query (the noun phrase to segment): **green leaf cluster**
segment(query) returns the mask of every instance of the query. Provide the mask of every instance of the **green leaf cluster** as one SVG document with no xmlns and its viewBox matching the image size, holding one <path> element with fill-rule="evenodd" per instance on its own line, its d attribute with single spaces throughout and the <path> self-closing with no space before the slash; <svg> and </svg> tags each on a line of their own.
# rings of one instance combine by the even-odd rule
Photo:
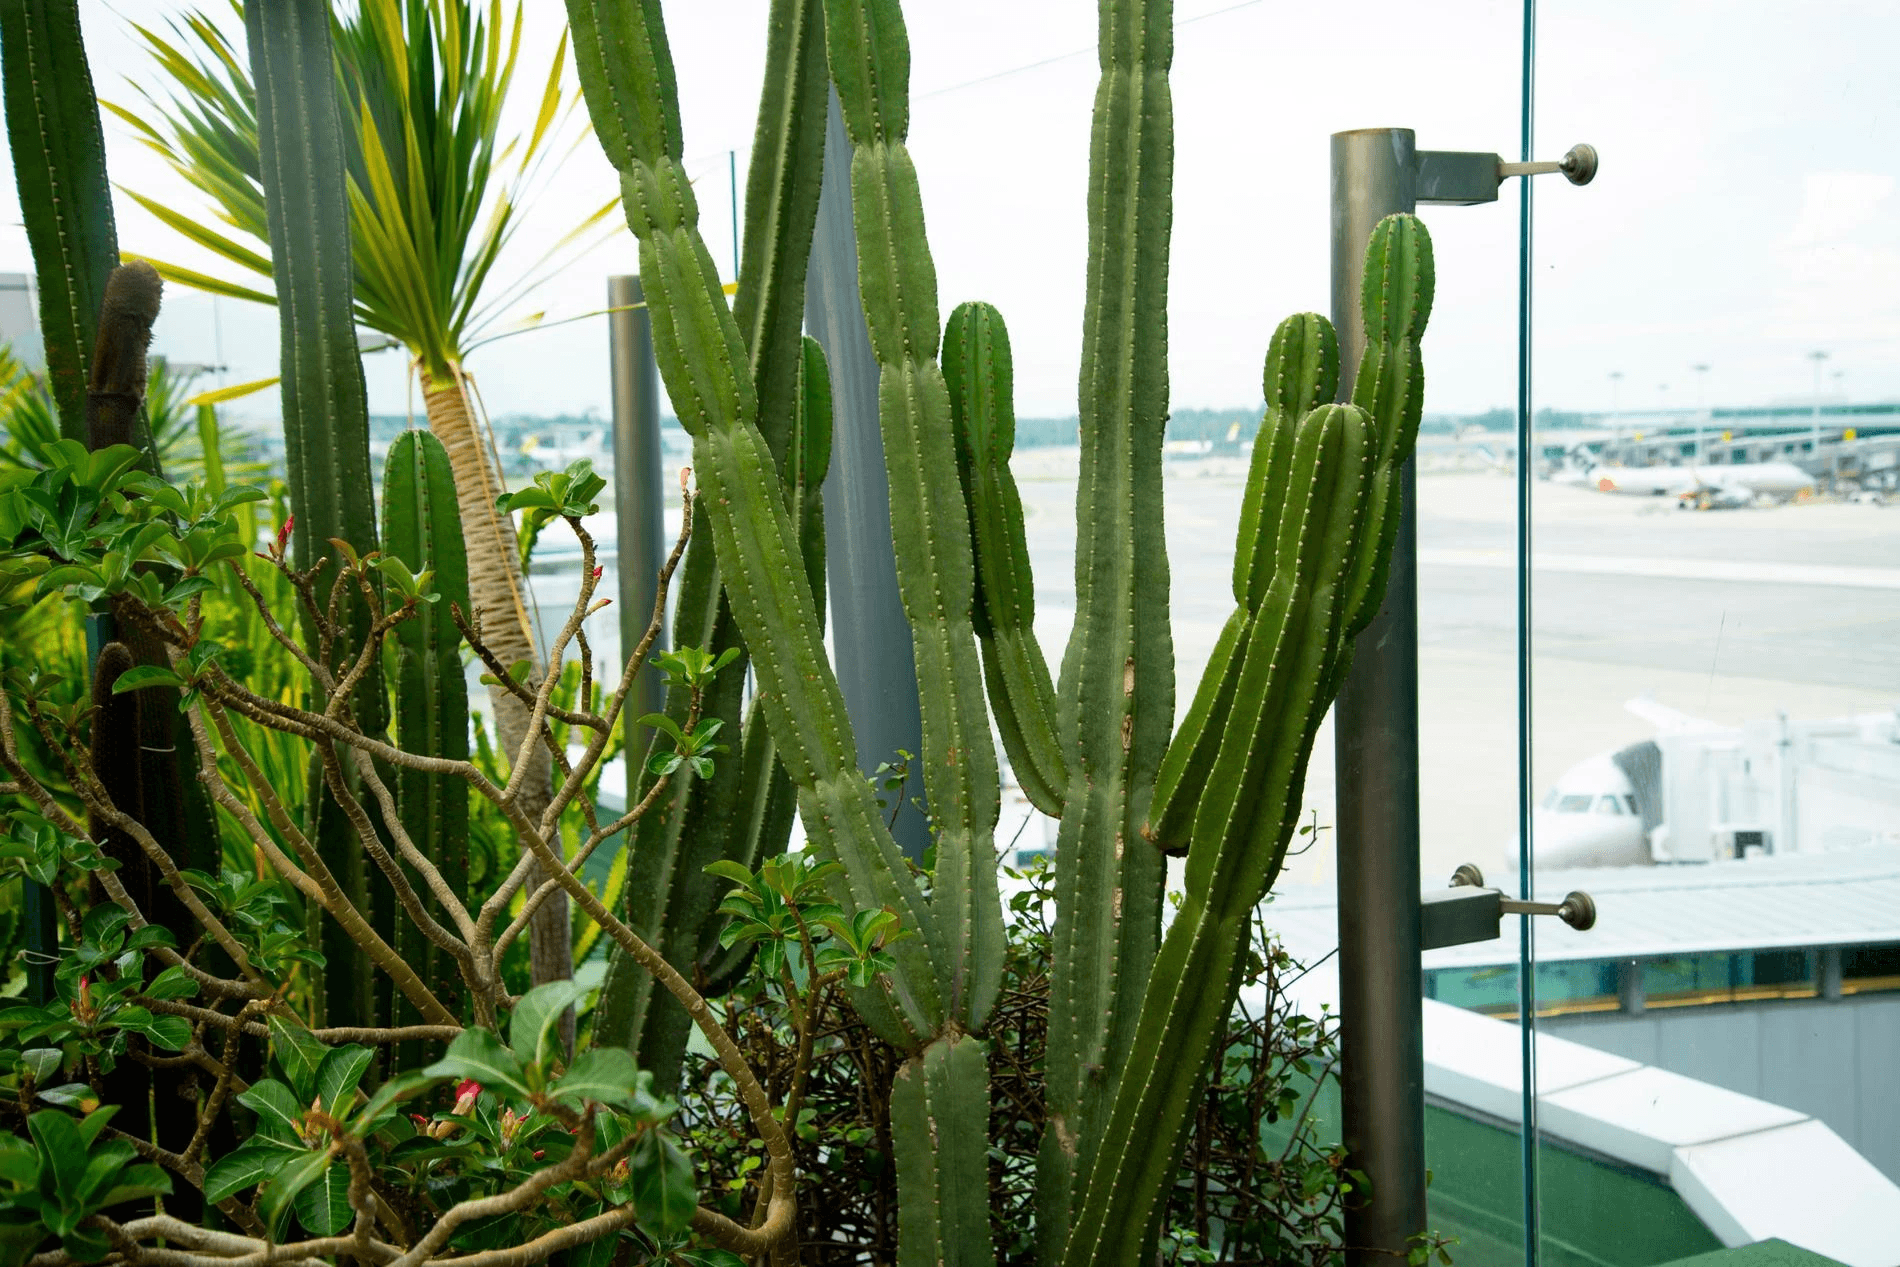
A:
<svg viewBox="0 0 1900 1267">
<path fill-rule="evenodd" d="M 79 1120 L 57 1110 L 41 1110 L 27 1118 L 29 1138 L 0 1134 L 0 1267 L 21 1267 L 49 1238 L 79 1263 L 103 1259 L 112 1248 L 101 1231 L 86 1224 L 93 1215 L 125 1202 L 171 1193 L 171 1179 L 158 1166 L 137 1160 L 137 1150 L 129 1140 L 101 1138 L 116 1109 L 95 1109 Z"/>
<path fill-rule="evenodd" d="M 897 912 L 883 908 L 862 909 L 849 915 L 829 895 L 828 884 L 844 871 L 840 863 L 789 852 L 764 862 L 756 873 L 727 859 L 706 866 L 706 871 L 735 884 L 717 909 L 732 920 L 721 933 L 722 946 L 756 946 L 755 970 L 768 982 L 786 981 L 798 987 L 810 989 L 809 972 L 814 967 L 819 977 L 848 980 L 855 987 L 866 988 L 896 965 L 887 947 L 916 934 L 902 927 Z"/>
</svg>

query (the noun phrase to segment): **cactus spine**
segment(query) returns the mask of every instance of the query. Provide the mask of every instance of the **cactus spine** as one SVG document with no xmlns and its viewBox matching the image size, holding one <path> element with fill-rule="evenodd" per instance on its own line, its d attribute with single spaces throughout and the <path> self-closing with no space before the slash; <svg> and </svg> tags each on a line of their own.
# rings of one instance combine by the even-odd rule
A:
<svg viewBox="0 0 1900 1267">
<path fill-rule="evenodd" d="M 384 548 L 418 574 L 430 570 L 438 600 L 396 628 L 396 741 L 405 751 L 458 760 L 469 756 L 469 718 L 466 685 L 459 653 L 461 639 L 449 607 L 469 608 L 467 561 L 451 467 L 443 444 L 427 431 L 407 430 L 392 444 L 385 464 L 384 497 Z M 404 768 L 397 772 L 398 814 L 405 831 L 450 887 L 468 901 L 468 791 L 459 778 Z M 461 975 L 453 960 L 406 919 L 397 924 L 396 950 L 417 969 L 449 1010 L 460 1014 Z M 433 915 L 443 919 L 438 903 L 430 900 Z"/>
</svg>

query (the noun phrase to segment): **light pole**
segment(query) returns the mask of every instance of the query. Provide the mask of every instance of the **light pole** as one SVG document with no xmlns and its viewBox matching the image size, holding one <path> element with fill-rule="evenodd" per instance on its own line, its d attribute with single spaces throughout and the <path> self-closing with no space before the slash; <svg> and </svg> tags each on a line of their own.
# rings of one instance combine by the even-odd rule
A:
<svg viewBox="0 0 1900 1267">
<path fill-rule="evenodd" d="M 1821 399 L 1821 380 L 1823 363 L 1829 358 L 1829 353 L 1822 350 L 1815 350 L 1808 354 L 1814 365 L 1814 384 L 1811 411 L 1811 441 L 1810 448 L 1811 456 L 1818 461 L 1819 454 L 1819 415 Z"/>
<path fill-rule="evenodd" d="M 1706 377 L 1710 366 L 1705 363 L 1698 363 L 1691 366 L 1697 377 L 1697 424 L 1695 448 L 1695 460 L 1698 465 L 1705 463 L 1704 444 L 1704 426 L 1706 410 Z"/>
<path fill-rule="evenodd" d="M 1621 444 L 1620 384 L 1624 376 L 1623 371 L 1617 370 L 1608 373 L 1612 388 L 1612 405 L 1611 416 L 1613 443 Z"/>
</svg>

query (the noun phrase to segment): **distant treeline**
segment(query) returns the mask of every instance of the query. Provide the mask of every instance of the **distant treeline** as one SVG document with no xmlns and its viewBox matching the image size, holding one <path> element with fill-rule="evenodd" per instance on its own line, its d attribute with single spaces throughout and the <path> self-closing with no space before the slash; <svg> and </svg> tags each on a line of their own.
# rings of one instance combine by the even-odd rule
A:
<svg viewBox="0 0 1900 1267">
<path fill-rule="evenodd" d="M 1169 419 L 1166 434 L 1169 441 L 1250 442 L 1258 432 L 1264 406 L 1177 410 Z M 503 450 L 510 449 L 528 434 L 554 435 L 595 430 L 611 431 L 611 422 L 593 413 L 586 415 L 507 415 L 494 421 Z M 1016 420 L 1016 445 L 1024 448 L 1073 445 L 1079 441 L 1077 416 L 1026 418 Z M 1515 425 L 1515 411 L 1500 407 L 1480 413 L 1426 415 L 1420 429 L 1427 434 L 1454 434 L 1462 430 L 1511 431 Z M 1583 413 L 1545 408 L 1536 412 L 1538 429 L 1580 428 L 1590 424 Z M 387 441 L 412 422 L 403 415 L 371 415 L 371 435 Z M 676 444 L 686 443 L 676 418 L 668 414 L 661 419 L 662 433 L 677 436 Z M 423 425 L 419 414 L 412 425 Z"/>
</svg>

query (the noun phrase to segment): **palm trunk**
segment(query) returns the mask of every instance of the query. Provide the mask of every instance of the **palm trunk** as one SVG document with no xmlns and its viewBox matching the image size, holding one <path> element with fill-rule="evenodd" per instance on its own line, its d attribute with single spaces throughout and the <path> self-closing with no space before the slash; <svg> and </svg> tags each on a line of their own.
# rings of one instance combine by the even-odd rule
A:
<svg viewBox="0 0 1900 1267">
<path fill-rule="evenodd" d="M 446 449 L 454 476 L 467 553 L 470 601 L 482 618 L 482 639 L 505 666 L 525 660 L 531 663 L 530 682 L 539 683 L 545 671 L 533 639 L 512 517 L 498 512 L 494 504 L 503 487 L 470 411 L 467 393 L 459 377 L 434 382 L 425 374 L 424 401 L 430 428 Z M 558 889 L 537 911 L 530 925 L 531 974 L 535 985 L 573 976 L 568 897 Z M 490 686 L 489 697 L 501 751 L 512 761 L 527 734 L 531 710 L 503 687 Z M 537 820 L 552 800 L 552 766 L 546 747 L 536 743 L 518 801 L 522 811 Z M 531 893 L 543 877 L 538 866 L 531 876 L 527 890 Z"/>
</svg>

